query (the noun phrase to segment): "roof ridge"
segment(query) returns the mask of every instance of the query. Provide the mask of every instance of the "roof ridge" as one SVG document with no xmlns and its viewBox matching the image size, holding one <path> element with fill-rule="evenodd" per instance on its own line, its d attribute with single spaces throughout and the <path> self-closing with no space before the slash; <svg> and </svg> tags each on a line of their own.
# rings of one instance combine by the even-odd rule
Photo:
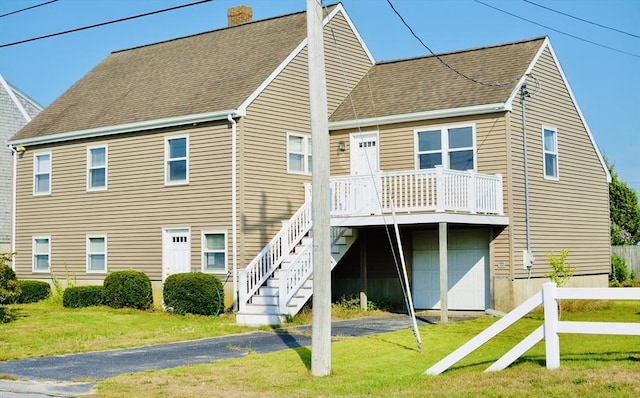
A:
<svg viewBox="0 0 640 398">
<path fill-rule="evenodd" d="M 405 58 L 388 60 L 377 62 L 376 65 L 384 64 L 388 64 L 407 61 L 414 60 L 429 58 L 441 57 L 445 56 L 489 49 L 494 48 L 510 46 L 511 45 L 522 44 L 540 40 L 543 40 L 547 38 L 547 36 L 538 36 L 527 39 L 519 40 L 514 41 L 482 46 L 474 47 L 458 50 L 440 53 L 430 54 L 420 56 Z"/>
<path fill-rule="evenodd" d="M 232 26 L 227 26 L 207 31 L 196 33 L 190 34 L 185 36 L 177 37 L 157 42 L 145 44 L 128 48 L 121 49 L 112 51 L 111 54 L 129 51 L 141 48 L 154 46 L 166 43 L 190 38 L 194 37 L 218 32 L 230 29 L 238 28 L 278 19 L 289 17 L 303 13 L 307 11 L 299 11 L 297 12 L 293 12 L 288 14 L 275 16 L 253 21 L 248 22 Z"/>
</svg>

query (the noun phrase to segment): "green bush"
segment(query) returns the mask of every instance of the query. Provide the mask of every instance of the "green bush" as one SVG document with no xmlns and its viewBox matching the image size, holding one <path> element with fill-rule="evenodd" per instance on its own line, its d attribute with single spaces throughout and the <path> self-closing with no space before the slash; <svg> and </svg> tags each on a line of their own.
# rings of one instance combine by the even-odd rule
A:
<svg viewBox="0 0 640 398">
<path fill-rule="evenodd" d="M 163 288 L 163 298 L 165 306 L 168 311 L 174 312 L 180 314 L 217 315 L 222 309 L 224 301 L 224 293 L 222 284 L 219 278 L 214 275 L 202 273 L 183 273 L 170 275 L 165 281 Z"/>
<path fill-rule="evenodd" d="M 70 287 L 64 290 L 63 297 L 63 306 L 69 308 L 77 308 L 93 306 L 100 306 L 103 302 L 103 286 L 73 286 L 75 287 Z"/>
<path fill-rule="evenodd" d="M 625 259 L 622 257 L 613 255 L 611 258 L 611 272 L 608 279 L 612 282 L 615 282 L 619 284 L 625 281 L 629 278 L 629 273 L 627 268 Z"/>
<path fill-rule="evenodd" d="M 125 307 L 146 310 L 151 308 L 153 303 L 151 282 L 147 275 L 140 271 L 130 270 L 118 271 L 108 274 L 104 281 L 103 288 L 104 300 L 104 304 L 114 308 L 123 308 Z"/>
<path fill-rule="evenodd" d="M 19 297 L 17 303 L 24 304 L 36 302 L 43 300 L 51 296 L 51 287 L 49 283 L 43 281 L 31 280 L 17 280 L 21 288 L 21 293 Z"/>
<path fill-rule="evenodd" d="M 8 323 L 15 320 L 17 317 L 16 312 L 14 309 L 0 306 L 0 324 L 4 323 Z"/>
<path fill-rule="evenodd" d="M 10 266 L 3 261 L 0 261 L 0 305 L 9 304 L 15 303 L 20 295 L 20 286 L 17 280 L 15 273 Z"/>
</svg>

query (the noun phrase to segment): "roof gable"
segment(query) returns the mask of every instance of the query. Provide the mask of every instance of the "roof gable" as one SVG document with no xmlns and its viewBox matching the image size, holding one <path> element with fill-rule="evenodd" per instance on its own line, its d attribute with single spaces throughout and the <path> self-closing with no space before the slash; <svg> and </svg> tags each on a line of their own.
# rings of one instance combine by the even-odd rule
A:
<svg viewBox="0 0 640 398">
<path fill-rule="evenodd" d="M 7 96 L 9 99 L 9 103 L 5 102 L 3 106 L 10 106 L 21 115 L 25 123 L 31 121 L 33 117 L 39 113 L 42 109 L 40 105 L 23 93 L 5 81 L 2 75 L 0 75 L 0 96 Z M 8 112 L 12 112 L 10 109 Z"/>
<path fill-rule="evenodd" d="M 545 49 L 548 49 L 552 59 L 573 104 L 574 105 L 581 122 L 585 129 L 591 142 L 609 183 L 611 182 L 611 176 L 605 160 L 601 153 L 599 148 L 582 112 L 574 95 L 569 83 L 550 42 L 549 38 L 546 38 L 538 53 L 532 61 L 526 72 L 527 75 L 531 73 L 535 65 L 543 54 Z M 518 93 L 520 87 L 519 83 L 510 97 L 509 102 L 513 101 Z"/>
</svg>

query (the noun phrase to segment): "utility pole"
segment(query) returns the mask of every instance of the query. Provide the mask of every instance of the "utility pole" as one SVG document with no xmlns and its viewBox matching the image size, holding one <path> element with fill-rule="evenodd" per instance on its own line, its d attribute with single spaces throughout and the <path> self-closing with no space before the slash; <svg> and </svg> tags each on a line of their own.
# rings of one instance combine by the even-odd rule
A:
<svg viewBox="0 0 640 398">
<path fill-rule="evenodd" d="M 313 376 L 325 376 L 331 373 L 331 274 L 330 230 L 329 209 L 329 138 L 323 42 L 322 8 L 318 0 L 307 0 L 307 47 L 311 121 L 312 153 L 312 221 L 313 243 L 313 284 L 312 347 L 311 370 Z"/>
</svg>

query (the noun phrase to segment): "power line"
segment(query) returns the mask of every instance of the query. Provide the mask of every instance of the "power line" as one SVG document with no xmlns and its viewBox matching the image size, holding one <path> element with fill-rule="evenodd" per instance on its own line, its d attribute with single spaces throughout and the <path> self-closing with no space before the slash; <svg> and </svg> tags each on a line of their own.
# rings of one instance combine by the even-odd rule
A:
<svg viewBox="0 0 640 398">
<path fill-rule="evenodd" d="M 525 18 L 501 9 L 491 5 L 485 3 L 479 0 L 473 0 L 476 2 L 485 6 L 506 14 L 525 21 L 544 28 L 576 39 L 582 41 L 604 48 L 621 53 L 635 57 L 640 57 L 640 55 L 635 54 L 621 50 L 598 43 L 567 33 L 544 25 Z"/>
<path fill-rule="evenodd" d="M 168 8 L 119 19 L 100 23 L 92 25 L 51 34 L 23 40 L 15 42 L 0 45 L 0 48 L 7 47 L 15 45 L 43 39 L 47 38 L 66 34 L 80 31 L 111 24 L 125 21 L 161 13 L 178 9 L 192 6 L 208 2 L 215 1 L 213 0 L 201 0 L 196 2 L 190 3 Z"/>
<path fill-rule="evenodd" d="M 611 27 L 607 26 L 591 21 L 574 16 L 542 5 L 533 2 L 529 0 L 522 0 L 535 6 L 563 15 L 583 22 L 614 31 L 634 37 L 640 38 L 639 35 L 634 34 L 621 30 Z"/>
<path fill-rule="evenodd" d="M 0 15 L 0 18 L 15 14 L 32 9 L 49 4 L 57 1 L 59 0 L 51 0 L 46 2 L 32 6 L 28 7 L 18 10 L 7 13 Z"/>
<path fill-rule="evenodd" d="M 463 78 L 483 86 L 494 87 L 498 87 L 509 86 L 521 79 L 522 76 L 519 76 L 507 82 L 501 83 L 494 83 L 484 82 L 477 79 L 471 77 L 463 73 L 447 63 L 427 45 L 423 41 L 415 32 L 412 28 L 406 21 L 403 17 L 396 9 L 392 3 L 391 0 L 387 0 L 387 2 L 395 14 L 399 17 L 401 21 L 405 26 L 424 48 L 425 48 L 442 64 L 449 69 Z"/>
</svg>

